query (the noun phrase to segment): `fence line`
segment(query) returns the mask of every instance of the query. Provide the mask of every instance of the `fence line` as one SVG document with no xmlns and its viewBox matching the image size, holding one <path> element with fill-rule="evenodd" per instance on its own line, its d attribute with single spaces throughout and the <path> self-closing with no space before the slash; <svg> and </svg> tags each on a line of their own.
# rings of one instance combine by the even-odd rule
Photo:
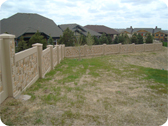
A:
<svg viewBox="0 0 168 126">
<path fill-rule="evenodd" d="M 144 44 L 126 44 L 122 45 L 120 42 L 119 44 L 105 45 L 107 44 L 99 45 L 94 45 L 90 47 L 86 45 L 80 47 L 81 51 L 80 51 L 81 53 L 81 57 L 96 56 L 111 54 L 124 53 L 133 53 L 138 52 L 153 51 L 162 49 L 162 43 L 158 43 Z M 65 57 L 74 58 L 79 56 L 79 53 L 77 49 L 75 48 L 77 47 L 65 47 Z"/>
<path fill-rule="evenodd" d="M 14 40 L 15 36 L 14 35 L 6 34 L 1 34 L 0 37 L 0 104 L 8 97 L 16 97 L 30 86 L 37 81 L 38 78 L 44 78 L 46 73 L 50 71 L 51 70 L 65 58 L 63 57 L 78 57 L 80 52 L 81 57 L 105 55 L 109 54 L 120 53 L 132 53 L 136 52 L 153 51 L 162 49 L 162 43 L 144 44 L 135 45 L 133 42 L 133 44 L 121 45 L 123 44 L 105 45 L 107 44 L 100 45 L 86 46 L 88 45 L 81 46 L 80 49 L 76 47 L 65 47 L 65 45 L 55 45 L 54 49 L 52 45 L 48 45 L 46 49 L 42 51 L 43 45 L 44 44 L 37 43 L 32 45 L 33 47 L 15 54 L 15 44 Z"/>
<path fill-rule="evenodd" d="M 55 66 L 62 61 L 64 57 L 64 53 L 65 45 L 56 45 L 53 49 L 53 45 L 48 45 L 46 49 L 42 51 L 43 45 L 44 44 L 37 43 L 32 45 L 33 47 L 15 54 L 15 44 L 14 40 L 15 36 L 14 35 L 6 34 L 1 34 L 0 37 L 0 105 L 7 97 L 11 96 L 12 97 L 16 97 L 30 86 L 37 81 L 38 78 L 44 78 L 46 73 L 53 69 Z"/>
</svg>

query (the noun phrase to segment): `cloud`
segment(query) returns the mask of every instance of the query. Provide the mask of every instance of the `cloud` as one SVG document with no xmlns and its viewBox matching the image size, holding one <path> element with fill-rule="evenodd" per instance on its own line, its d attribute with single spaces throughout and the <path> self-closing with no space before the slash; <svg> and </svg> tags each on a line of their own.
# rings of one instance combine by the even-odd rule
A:
<svg viewBox="0 0 168 126">
<path fill-rule="evenodd" d="M 155 0 L 121 0 L 121 3 L 129 3 L 134 5 L 138 5 L 143 4 L 144 5 L 152 3 L 153 1 L 157 1 Z"/>
<path fill-rule="evenodd" d="M 168 9 L 164 2 L 163 2 L 159 0 L 102 0 L 72 0 L 74 1 L 68 0 L 28 0 L 30 1 L 24 0 L 8 0 L 2 4 L 0 14 L 1 15 L 0 19 L 5 18 L 6 18 L 19 12 L 22 13 L 37 13 L 51 19 L 55 21 L 56 24 L 75 23 L 77 23 L 81 25 L 94 24 L 98 24 L 105 25 L 111 27 L 117 27 L 115 28 L 134 26 L 149 26 L 154 25 L 161 24 L 166 27 L 167 25 L 166 20 L 167 22 L 166 18 L 168 18 Z"/>
</svg>

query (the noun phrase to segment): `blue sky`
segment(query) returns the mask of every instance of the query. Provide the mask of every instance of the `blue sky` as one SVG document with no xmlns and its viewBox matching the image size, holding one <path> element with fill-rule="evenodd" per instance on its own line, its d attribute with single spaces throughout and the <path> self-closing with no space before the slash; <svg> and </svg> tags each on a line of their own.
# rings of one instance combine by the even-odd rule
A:
<svg viewBox="0 0 168 126">
<path fill-rule="evenodd" d="M 52 19 L 57 25 L 62 24 L 75 23 L 79 24 L 83 26 L 88 25 L 104 25 L 113 28 L 126 28 L 131 26 L 134 28 L 155 28 L 156 25 L 163 30 L 168 30 L 168 5 L 164 2 L 167 0 L 2 0 L 1 4 L 0 13 L 0 20 L 4 18 L 8 18 L 16 13 L 37 13 L 48 18 Z"/>
</svg>

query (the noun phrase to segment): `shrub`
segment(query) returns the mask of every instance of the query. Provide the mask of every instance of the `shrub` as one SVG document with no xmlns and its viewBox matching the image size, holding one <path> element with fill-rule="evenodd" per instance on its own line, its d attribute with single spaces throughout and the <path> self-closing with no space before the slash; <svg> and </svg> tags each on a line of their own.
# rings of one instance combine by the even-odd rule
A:
<svg viewBox="0 0 168 126">
<path fill-rule="evenodd" d="M 146 36 L 146 43 L 153 43 L 153 35 L 152 37 L 150 33 L 147 33 Z"/>
<path fill-rule="evenodd" d="M 47 45 L 47 42 L 44 38 L 40 33 L 38 30 L 30 39 L 28 45 L 28 47 L 32 47 L 32 44 L 39 43 L 43 44 L 43 49 L 45 49 Z"/>
<path fill-rule="evenodd" d="M 48 40 L 48 44 L 50 45 L 54 45 L 54 41 L 52 37 L 50 36 Z"/>
<path fill-rule="evenodd" d="M 136 36 L 137 35 L 133 35 L 131 38 L 131 43 L 133 43 L 138 44 L 138 40 Z"/>
<path fill-rule="evenodd" d="M 60 38 L 58 42 L 58 43 L 63 44 L 65 44 L 65 46 L 73 46 L 75 43 L 76 38 L 74 34 L 74 32 L 73 32 L 68 28 L 63 32 L 63 36 L 60 36 Z"/>
<path fill-rule="evenodd" d="M 18 43 L 18 47 L 16 48 L 16 52 L 19 52 L 24 50 L 28 48 L 27 45 L 26 41 L 24 41 L 24 37 L 22 36 L 21 35 L 19 42 Z"/>
<path fill-rule="evenodd" d="M 105 33 L 103 33 L 100 38 L 100 44 L 105 44 L 103 43 L 108 44 L 109 44 L 108 38 L 107 37 Z"/>
</svg>

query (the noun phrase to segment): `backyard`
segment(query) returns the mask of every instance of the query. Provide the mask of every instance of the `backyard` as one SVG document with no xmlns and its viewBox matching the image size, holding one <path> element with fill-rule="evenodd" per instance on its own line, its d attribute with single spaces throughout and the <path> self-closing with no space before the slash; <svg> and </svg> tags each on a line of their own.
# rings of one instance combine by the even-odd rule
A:
<svg viewBox="0 0 168 126">
<path fill-rule="evenodd" d="M 168 83 L 167 79 L 168 75 L 167 73 L 168 67 L 167 68 L 168 58 L 167 56 L 168 48 L 163 46 L 163 49 L 159 51 L 138 53 L 122 54 L 116 54 L 104 56 L 84 58 L 80 60 L 71 58 L 71 59 L 66 58 L 42 79 L 40 79 L 28 89 L 21 94 L 24 95 L 30 95 L 32 99 L 26 100 L 9 98 L 1 104 L 1 120 L 7 125 L 72 125 L 76 126 L 85 125 L 91 126 L 92 125 L 98 126 L 96 125 L 133 126 L 158 126 L 164 124 L 167 119 L 167 109 Z"/>
</svg>

